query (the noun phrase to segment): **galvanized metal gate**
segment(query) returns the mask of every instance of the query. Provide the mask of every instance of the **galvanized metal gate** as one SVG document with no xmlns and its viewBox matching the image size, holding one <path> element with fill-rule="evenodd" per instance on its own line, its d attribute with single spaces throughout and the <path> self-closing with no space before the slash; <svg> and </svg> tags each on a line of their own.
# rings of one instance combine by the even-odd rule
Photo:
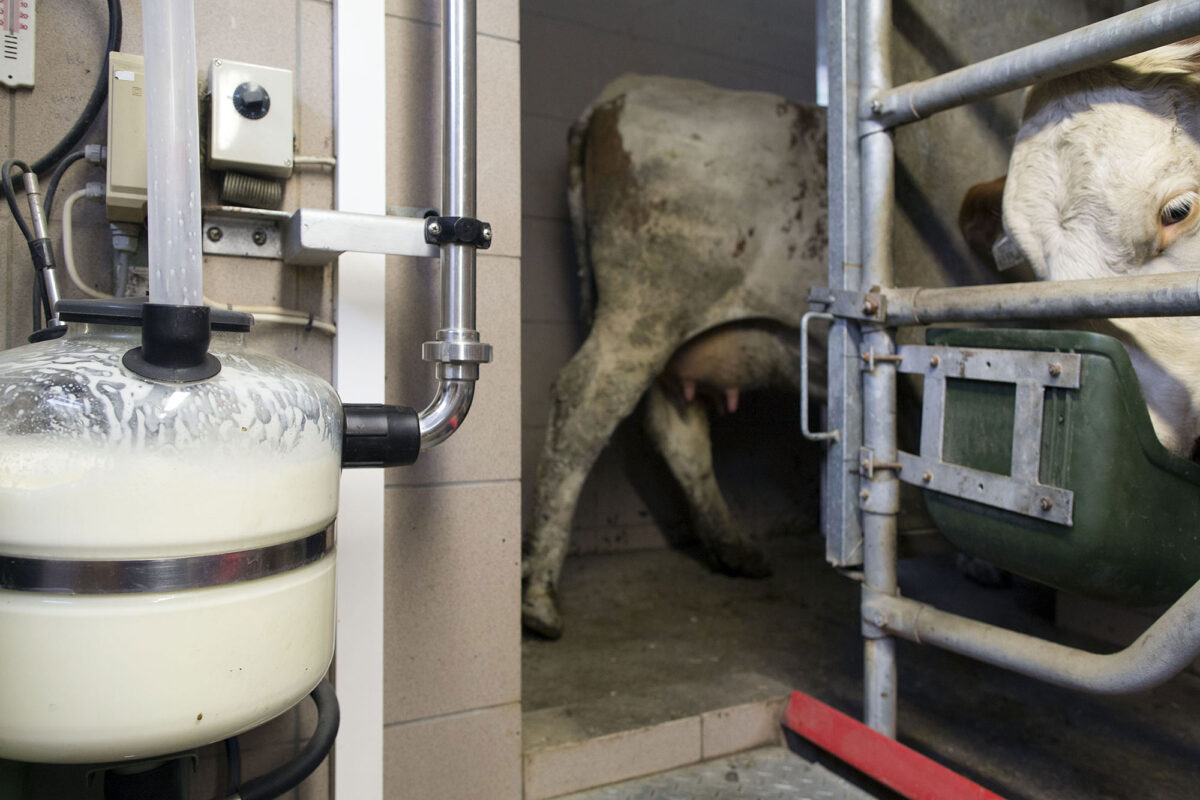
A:
<svg viewBox="0 0 1200 800">
<path fill-rule="evenodd" d="M 901 479 L 951 494 L 965 481 L 984 490 L 983 476 L 941 461 L 941 413 L 946 375 L 979 371 L 979 352 L 895 346 L 896 327 L 904 325 L 988 320 L 1200 315 L 1200 273 L 945 289 L 894 288 L 891 251 L 895 175 L 892 130 L 956 106 L 1103 63 L 1200 33 L 1200 1 L 1167 0 L 923 81 L 892 87 L 890 76 L 891 0 L 829 0 L 830 170 L 828 287 L 813 291 L 814 315 L 830 320 L 828 432 L 805 433 L 828 444 L 822 487 L 822 514 L 828 561 L 837 566 L 863 566 L 862 623 L 865 642 L 865 722 L 877 731 L 895 737 L 897 686 L 894 636 L 944 648 L 1050 682 L 1091 692 L 1114 693 L 1145 689 L 1172 676 L 1200 654 L 1200 583 L 1193 587 L 1136 642 L 1121 653 L 1097 656 L 960 617 L 897 596 L 897 523 Z M 1019 513 L 1045 514 L 1069 524 L 1072 499 L 1069 492 L 1039 485 L 1037 473 L 1039 435 L 1014 434 L 1012 473 L 1005 482 L 988 473 L 988 502 Z M 989 379 L 1015 383 L 1018 406 L 1038 418 L 1044 386 L 1079 384 L 1078 357 L 1057 357 L 1047 366 L 1045 356 L 999 351 L 986 355 Z M 919 455 L 897 452 L 897 372 L 926 374 L 923 438 Z"/>
</svg>

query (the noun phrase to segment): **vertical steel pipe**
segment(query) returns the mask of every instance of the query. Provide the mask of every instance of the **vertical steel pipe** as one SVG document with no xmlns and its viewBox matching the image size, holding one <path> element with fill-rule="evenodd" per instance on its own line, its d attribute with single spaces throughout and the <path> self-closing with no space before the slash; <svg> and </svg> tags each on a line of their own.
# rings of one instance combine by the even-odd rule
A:
<svg viewBox="0 0 1200 800">
<path fill-rule="evenodd" d="M 829 64 L 828 164 L 829 204 L 828 286 L 859 292 L 861 271 L 861 213 L 858 115 L 859 93 L 858 0 L 830 0 L 828 8 Z M 857 464 L 861 438 L 862 410 L 858 354 L 860 347 L 860 327 L 852 320 L 840 319 L 833 321 L 828 334 L 828 429 L 840 431 L 839 437 L 827 445 L 821 491 L 821 520 L 826 543 L 826 560 L 835 566 L 859 566 L 862 562 L 862 527 L 857 505 L 858 487 Z"/>
<path fill-rule="evenodd" d="M 891 240 L 894 197 L 894 156 L 891 132 L 867 118 L 859 124 L 862 171 L 863 288 L 892 286 Z M 899 479 L 893 469 L 875 469 L 860 491 L 863 524 L 865 592 L 889 595 L 897 592 L 897 517 L 899 509 Z M 880 627 L 864 616 L 865 722 L 873 729 L 893 738 L 896 734 L 897 673 L 895 659 L 895 641 Z M 863 372 L 863 445 L 876 462 L 896 462 L 896 363 L 873 359 L 873 368 Z M 860 8 L 860 73 L 864 97 L 888 89 L 891 82 L 890 44 L 892 0 L 866 0 Z M 894 333 L 885 328 L 872 326 L 864 330 L 863 346 L 879 355 L 894 353 Z"/>
<path fill-rule="evenodd" d="M 460 427 L 471 406 L 480 364 L 491 360 L 491 346 L 481 343 L 476 327 L 476 251 L 472 244 L 453 243 L 441 247 L 441 327 L 434 342 L 424 343 L 423 358 L 437 363 L 438 390 L 433 400 L 419 416 L 423 450 L 441 443 Z M 476 0 L 444 0 L 442 5 L 443 37 L 443 151 L 442 156 L 443 216 L 475 218 L 476 212 Z"/>
<path fill-rule="evenodd" d="M 444 0 L 443 5 L 443 108 L 442 215 L 476 217 L 476 0 Z M 442 248 L 442 327 L 450 330 L 475 330 L 475 251 L 473 247 L 451 246 Z"/>
</svg>

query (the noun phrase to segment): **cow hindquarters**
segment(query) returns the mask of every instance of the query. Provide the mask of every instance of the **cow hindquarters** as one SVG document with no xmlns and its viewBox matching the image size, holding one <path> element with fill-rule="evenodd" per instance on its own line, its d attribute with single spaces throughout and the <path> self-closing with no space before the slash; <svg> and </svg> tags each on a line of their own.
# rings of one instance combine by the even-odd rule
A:
<svg viewBox="0 0 1200 800">
<path fill-rule="evenodd" d="M 715 565 L 728 574 L 750 577 L 763 577 L 770 574 L 770 568 L 760 548 L 734 524 L 730 512 L 717 484 L 713 468 L 709 420 L 703 404 L 689 403 L 678 406 L 672 403 L 660 383 L 655 382 L 648 394 L 645 409 L 645 429 L 684 491 L 688 503 L 692 529 L 704 544 Z"/>
<path fill-rule="evenodd" d="M 600 315 L 583 346 L 560 371 L 552 388 L 552 405 L 547 434 L 537 472 L 533 512 L 524 544 L 522 622 L 525 627 L 551 639 L 561 635 L 562 625 L 556 593 L 578 499 L 586 477 L 619 422 L 630 414 L 662 368 L 677 342 L 666 335 L 645 337 L 640 344 L 630 341 L 631 320 Z"/>
</svg>

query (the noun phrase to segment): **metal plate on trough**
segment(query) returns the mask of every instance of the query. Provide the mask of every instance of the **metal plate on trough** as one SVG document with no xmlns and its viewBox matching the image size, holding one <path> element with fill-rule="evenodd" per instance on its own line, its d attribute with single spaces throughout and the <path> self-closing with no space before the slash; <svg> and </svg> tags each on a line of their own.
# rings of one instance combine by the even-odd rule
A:
<svg viewBox="0 0 1200 800">
<path fill-rule="evenodd" d="M 1073 525 L 1073 507 L 1074 493 L 1070 490 L 1028 482 L 1007 476 L 925 458 L 900 451 L 899 456 L 901 466 L 900 479 L 905 482 L 966 500 L 1067 526 Z"/>
<path fill-rule="evenodd" d="M 1012 383 L 1034 382 L 1044 386 L 1077 389 L 1080 384 L 1081 355 L 1072 353 L 914 345 L 905 345 L 896 348 L 902 360 L 899 368 L 901 372 L 953 378 Z"/>
</svg>

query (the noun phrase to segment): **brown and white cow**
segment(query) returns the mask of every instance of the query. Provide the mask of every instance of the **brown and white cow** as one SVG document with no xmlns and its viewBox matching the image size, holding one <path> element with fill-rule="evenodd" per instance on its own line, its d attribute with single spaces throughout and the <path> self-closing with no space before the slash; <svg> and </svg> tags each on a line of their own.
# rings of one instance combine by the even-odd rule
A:
<svg viewBox="0 0 1200 800">
<path fill-rule="evenodd" d="M 989 248 L 1001 229 L 996 223 L 1002 212 L 1003 231 L 1017 244 L 1039 279 L 1062 280 L 1200 270 L 1200 51 L 1200 41 L 1193 40 L 1152 50 L 1117 62 L 1039 84 L 1030 90 L 1006 178 L 974 188 L 959 220 L 976 253 Z M 1158 436 L 1172 452 L 1190 455 L 1200 430 L 1200 317 L 1112 319 L 1110 332 L 1122 339 L 1134 365 Z"/>
<path fill-rule="evenodd" d="M 717 567 L 735 575 L 763 575 L 770 571 L 761 552 L 733 522 L 713 475 L 707 408 L 736 411 L 740 391 L 776 384 L 796 386 L 798 379 L 798 327 L 810 286 L 824 283 L 827 242 L 825 110 L 795 105 L 771 94 L 726 91 L 696 81 L 630 75 L 611 83 L 572 129 L 569 200 L 581 264 L 595 286 L 594 320 L 588 338 L 554 381 L 548 432 L 537 473 L 534 508 L 524 544 L 523 624 L 546 636 L 558 636 L 563 628 L 555 594 L 575 509 L 585 478 L 617 425 L 645 399 L 645 428 L 687 496 L 692 526 Z"/>
</svg>

